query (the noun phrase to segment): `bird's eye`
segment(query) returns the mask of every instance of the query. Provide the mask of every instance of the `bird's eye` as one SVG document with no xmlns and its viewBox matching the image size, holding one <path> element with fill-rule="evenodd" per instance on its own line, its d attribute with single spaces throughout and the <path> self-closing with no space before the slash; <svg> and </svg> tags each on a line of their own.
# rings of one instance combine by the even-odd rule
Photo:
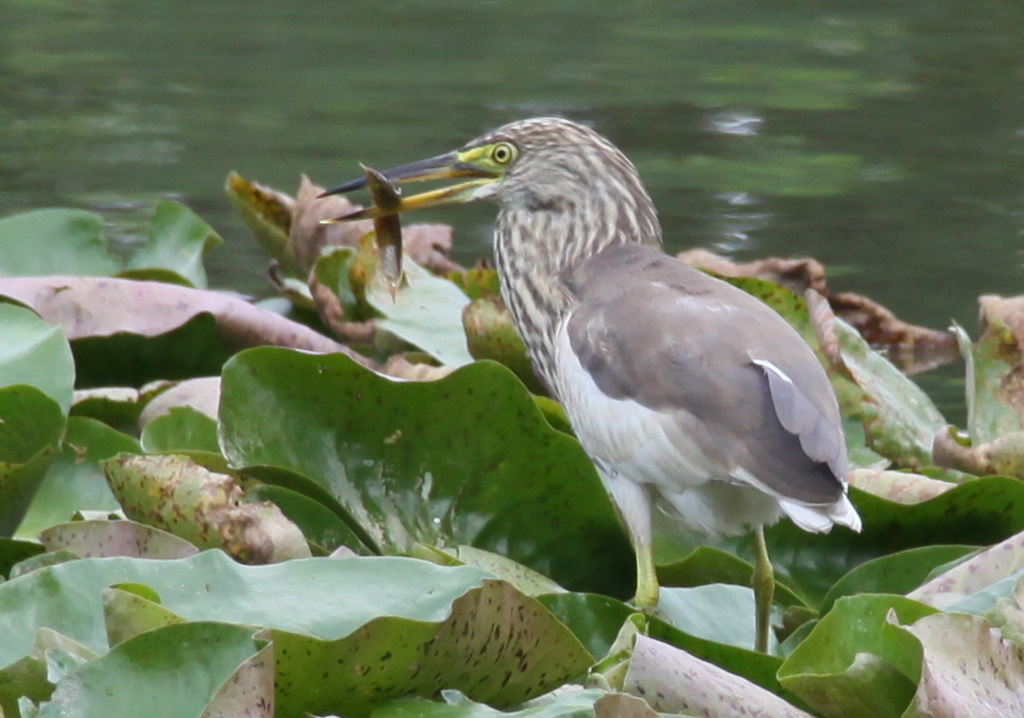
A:
<svg viewBox="0 0 1024 718">
<path fill-rule="evenodd" d="M 516 152 L 514 145 L 505 142 L 495 144 L 491 151 L 491 158 L 496 164 L 503 165 L 510 163 L 514 159 Z"/>
</svg>

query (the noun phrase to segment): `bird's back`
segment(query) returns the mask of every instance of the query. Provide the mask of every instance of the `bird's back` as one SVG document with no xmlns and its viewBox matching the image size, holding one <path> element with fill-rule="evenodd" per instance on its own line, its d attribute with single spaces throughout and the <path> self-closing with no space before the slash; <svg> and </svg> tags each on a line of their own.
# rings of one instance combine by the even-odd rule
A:
<svg viewBox="0 0 1024 718">
<path fill-rule="evenodd" d="M 598 462 L 638 474 L 630 477 L 667 496 L 709 481 L 753 487 L 761 493 L 799 505 L 824 506 L 843 501 L 846 455 L 839 412 L 831 385 L 818 360 L 802 338 L 775 311 L 739 289 L 692 268 L 655 249 L 633 244 L 606 249 L 579 266 L 565 281 L 577 301 L 564 323 L 562 361 L 577 361 L 583 372 L 577 384 L 563 382 L 556 389 L 571 418 L 576 413 L 584 446 Z M 584 414 L 600 407 L 614 416 L 598 423 L 585 421 Z M 626 435 L 649 437 L 649 447 L 625 440 Z M 582 425 L 604 427 L 601 437 Z"/>
</svg>

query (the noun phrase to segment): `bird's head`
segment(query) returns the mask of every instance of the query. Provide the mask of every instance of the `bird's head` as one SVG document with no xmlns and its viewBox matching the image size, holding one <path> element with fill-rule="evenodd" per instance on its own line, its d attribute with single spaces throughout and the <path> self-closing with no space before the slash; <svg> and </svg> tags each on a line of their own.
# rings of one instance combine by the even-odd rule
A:
<svg viewBox="0 0 1024 718">
<path fill-rule="evenodd" d="M 448 204 L 492 198 L 509 210 L 618 214 L 622 213 L 642 220 L 641 234 L 660 235 L 653 206 L 632 163 L 610 142 L 589 128 L 562 118 L 535 118 L 510 123 L 471 141 L 458 150 L 388 170 L 382 173 L 393 184 L 429 180 L 458 180 L 436 189 L 404 197 L 395 209 L 369 207 L 343 219 L 366 218 Z M 327 190 L 324 195 L 343 193 L 365 186 L 365 179 L 358 179 Z"/>
</svg>

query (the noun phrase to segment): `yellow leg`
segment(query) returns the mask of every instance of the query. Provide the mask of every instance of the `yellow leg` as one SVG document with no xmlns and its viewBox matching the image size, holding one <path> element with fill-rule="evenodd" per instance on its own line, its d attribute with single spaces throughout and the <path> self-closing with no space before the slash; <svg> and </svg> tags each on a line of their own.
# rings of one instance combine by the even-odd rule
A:
<svg viewBox="0 0 1024 718">
<path fill-rule="evenodd" d="M 774 595 L 774 571 L 768 555 L 763 527 L 759 526 L 755 532 L 756 559 L 752 580 L 752 587 L 754 592 L 756 613 L 756 636 L 755 649 L 760 652 L 767 652 L 768 648 L 769 633 L 771 629 L 770 618 Z"/>
<path fill-rule="evenodd" d="M 637 579 L 637 587 L 634 602 L 637 608 L 655 608 L 658 602 L 659 588 L 653 558 L 652 548 L 650 544 L 639 541 L 634 541 L 634 548 L 636 555 Z"/>
</svg>

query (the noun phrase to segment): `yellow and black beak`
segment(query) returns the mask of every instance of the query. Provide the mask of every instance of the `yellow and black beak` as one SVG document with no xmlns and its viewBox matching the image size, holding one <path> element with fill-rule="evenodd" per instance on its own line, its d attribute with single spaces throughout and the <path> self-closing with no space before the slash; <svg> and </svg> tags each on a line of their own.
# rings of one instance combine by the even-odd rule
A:
<svg viewBox="0 0 1024 718">
<path fill-rule="evenodd" d="M 395 184 L 419 181 L 470 178 L 472 179 L 414 195 L 401 199 L 397 206 L 388 207 L 372 206 L 339 218 L 323 220 L 324 224 L 329 223 L 386 216 L 446 204 L 472 201 L 477 189 L 502 177 L 500 169 L 467 160 L 465 152 L 452 152 L 389 169 L 381 173 L 388 182 Z M 366 186 L 368 180 L 364 177 L 341 184 L 322 193 L 321 197 L 349 192 Z"/>
</svg>

